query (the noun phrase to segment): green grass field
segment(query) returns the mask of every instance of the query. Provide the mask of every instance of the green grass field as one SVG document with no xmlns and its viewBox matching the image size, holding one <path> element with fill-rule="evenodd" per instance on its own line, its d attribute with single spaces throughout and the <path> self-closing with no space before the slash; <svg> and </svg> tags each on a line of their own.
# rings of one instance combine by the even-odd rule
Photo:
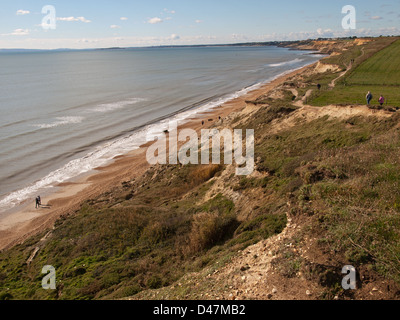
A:
<svg viewBox="0 0 400 320">
<path fill-rule="evenodd" d="M 353 85 L 384 86 L 400 86 L 400 39 L 393 44 L 380 52 L 379 52 L 359 66 L 356 70 L 349 75 L 347 79 L 347 85 Z"/>
<path fill-rule="evenodd" d="M 386 44 L 384 43 L 375 42 L 364 47 L 364 56 L 371 56 L 357 66 L 357 60 L 353 70 L 337 82 L 335 89 L 326 88 L 320 92 L 314 92 L 311 100 L 311 104 L 317 106 L 321 106 L 333 104 L 366 104 L 365 97 L 368 91 L 372 92 L 374 97 L 371 105 L 378 105 L 378 100 L 381 94 L 386 98 L 385 106 L 400 107 L 400 39 L 381 50 L 380 48 Z M 354 48 L 355 52 L 360 52 L 360 47 Z M 360 55 L 358 59 L 364 59 Z M 374 53 L 374 47 L 376 48 Z"/>
</svg>

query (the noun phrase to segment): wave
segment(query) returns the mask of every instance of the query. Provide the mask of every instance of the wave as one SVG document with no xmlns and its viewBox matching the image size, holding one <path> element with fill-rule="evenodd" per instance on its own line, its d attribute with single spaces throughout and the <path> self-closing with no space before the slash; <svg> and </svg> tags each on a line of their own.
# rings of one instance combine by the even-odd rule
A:
<svg viewBox="0 0 400 320">
<path fill-rule="evenodd" d="M 280 62 L 282 63 L 270 64 L 265 65 L 268 67 L 280 67 L 284 66 L 291 65 L 304 61 L 301 59 L 297 58 L 295 59 L 290 61 Z"/>
<path fill-rule="evenodd" d="M 304 62 L 304 60 L 297 58 L 296 59 L 279 63 L 267 64 L 263 65 L 263 66 L 256 69 L 247 70 L 246 72 L 250 73 L 254 73 L 262 71 L 266 69 L 267 68 L 274 68 L 288 66 L 292 65 L 297 63 Z"/>
<path fill-rule="evenodd" d="M 124 107 L 138 103 L 147 100 L 143 98 L 131 98 L 131 99 L 110 103 L 105 104 L 101 104 L 88 110 L 86 113 L 92 113 L 90 112 L 99 113 L 105 113 L 124 108 Z M 49 123 L 39 124 L 34 124 L 31 126 L 41 129 L 48 129 L 71 124 L 79 124 L 86 118 L 81 116 L 64 116 L 62 117 L 56 117 L 53 122 Z"/>
<path fill-rule="evenodd" d="M 32 126 L 37 127 L 41 129 L 47 129 L 56 127 L 64 125 L 72 124 L 76 124 L 80 123 L 85 119 L 84 117 L 76 116 L 67 116 L 63 117 L 57 117 L 54 122 L 47 124 L 36 124 Z"/>
<path fill-rule="evenodd" d="M 116 102 L 104 104 L 99 105 L 90 109 L 89 111 L 93 112 L 102 113 L 110 112 L 116 110 L 121 109 L 129 105 L 132 105 L 147 100 L 143 98 L 133 98 L 127 100 Z"/>
</svg>

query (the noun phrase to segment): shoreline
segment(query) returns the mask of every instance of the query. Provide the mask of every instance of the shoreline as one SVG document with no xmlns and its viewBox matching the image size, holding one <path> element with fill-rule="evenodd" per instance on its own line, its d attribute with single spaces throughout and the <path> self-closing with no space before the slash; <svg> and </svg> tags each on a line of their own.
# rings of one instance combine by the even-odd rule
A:
<svg viewBox="0 0 400 320">
<path fill-rule="evenodd" d="M 72 214 L 78 210 L 84 202 L 100 195 L 113 187 L 143 174 L 151 165 L 147 163 L 145 154 L 148 146 L 153 142 L 148 142 L 137 149 L 122 155 L 114 157 L 110 164 L 97 168 L 65 182 L 57 185 L 53 191 L 49 191 L 43 198 L 43 208 L 35 209 L 34 200 L 26 200 L 14 210 L 0 218 L 0 251 L 5 250 L 23 242 L 30 237 L 51 228 L 60 217 Z M 289 70 L 272 80 L 268 81 L 240 96 L 225 102 L 221 105 L 210 110 L 198 113 L 193 117 L 185 119 L 185 123 L 178 125 L 178 130 L 190 128 L 198 132 L 202 129 L 210 128 L 218 122 L 219 116 L 223 119 L 234 113 L 243 111 L 246 107 L 246 100 L 254 100 L 260 96 L 273 90 L 288 79 L 293 77 L 316 65 L 318 61 L 295 70 Z M 228 121 L 223 124 L 229 128 L 230 121 Z M 205 120 L 204 126 L 200 123 Z"/>
<path fill-rule="evenodd" d="M 259 76 L 256 82 L 250 82 L 243 86 L 238 85 L 233 91 L 225 93 L 221 96 L 217 95 L 190 105 L 166 115 L 156 118 L 134 128 L 119 134 L 111 138 L 99 139 L 87 150 L 82 149 L 80 155 L 71 154 L 59 164 L 55 163 L 55 167 L 51 170 L 44 169 L 34 180 L 30 180 L 28 175 L 25 183 L 16 185 L 9 190 L 3 190 L 0 200 L 0 220 L 5 216 L 18 210 L 33 199 L 38 195 L 46 196 L 50 193 L 54 193 L 58 184 L 70 181 L 75 181 L 79 177 L 93 171 L 99 166 L 105 166 L 113 161 L 116 155 L 123 155 L 128 153 L 132 150 L 138 149 L 140 145 L 146 142 L 146 132 L 157 132 L 162 133 L 164 129 L 168 129 L 168 122 L 173 121 L 186 122 L 188 119 L 195 118 L 204 113 L 212 112 L 217 108 L 224 104 L 259 88 L 287 74 L 317 62 L 308 62 L 302 67 L 291 67 L 293 60 L 271 66 L 279 66 L 289 64 L 284 68 L 289 70 L 268 73 L 263 75 L 261 80 Z M 10 186 L 14 186 L 11 182 Z"/>
</svg>

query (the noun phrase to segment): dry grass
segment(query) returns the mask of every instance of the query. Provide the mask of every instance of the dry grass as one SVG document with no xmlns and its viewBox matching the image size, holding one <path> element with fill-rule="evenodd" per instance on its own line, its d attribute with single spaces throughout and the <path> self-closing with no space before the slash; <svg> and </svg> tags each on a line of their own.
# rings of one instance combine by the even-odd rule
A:
<svg viewBox="0 0 400 320">
<path fill-rule="evenodd" d="M 192 224 L 192 229 L 189 236 L 189 248 L 191 253 L 197 253 L 209 249 L 218 244 L 223 243 L 225 239 L 231 238 L 233 233 L 237 227 L 238 223 L 236 216 L 231 214 L 222 216 L 215 212 L 209 213 L 203 212 L 194 216 Z"/>
<path fill-rule="evenodd" d="M 208 165 L 201 165 L 194 168 L 190 173 L 188 179 L 195 185 L 199 185 L 205 182 L 206 182 L 212 178 L 219 172 L 223 169 L 223 165 L 217 165 L 212 164 Z"/>
</svg>

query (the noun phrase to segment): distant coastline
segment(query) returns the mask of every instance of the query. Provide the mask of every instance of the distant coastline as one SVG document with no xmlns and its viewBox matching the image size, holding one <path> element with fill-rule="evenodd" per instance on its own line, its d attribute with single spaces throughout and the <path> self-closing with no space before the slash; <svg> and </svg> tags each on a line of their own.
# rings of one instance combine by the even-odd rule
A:
<svg viewBox="0 0 400 320">
<path fill-rule="evenodd" d="M 277 41 L 255 42 L 238 43 L 224 44 L 209 44 L 187 45 L 168 45 L 152 46 L 134 47 L 136 46 L 128 47 L 117 47 L 95 48 L 77 49 L 69 48 L 47 49 L 20 49 L 16 48 L 4 49 L 0 49 L 0 53 L 13 53 L 36 52 L 70 51 L 86 51 L 109 50 L 121 50 L 134 49 L 157 48 L 190 48 L 213 47 L 261 47 L 266 46 L 289 47 L 294 50 L 301 46 L 308 45 L 315 41 L 336 41 L 350 39 L 369 39 L 373 37 L 359 37 L 353 36 L 351 37 L 327 38 L 320 38 L 303 40 Z M 305 50 L 300 48 L 299 48 L 301 50 Z"/>
</svg>

